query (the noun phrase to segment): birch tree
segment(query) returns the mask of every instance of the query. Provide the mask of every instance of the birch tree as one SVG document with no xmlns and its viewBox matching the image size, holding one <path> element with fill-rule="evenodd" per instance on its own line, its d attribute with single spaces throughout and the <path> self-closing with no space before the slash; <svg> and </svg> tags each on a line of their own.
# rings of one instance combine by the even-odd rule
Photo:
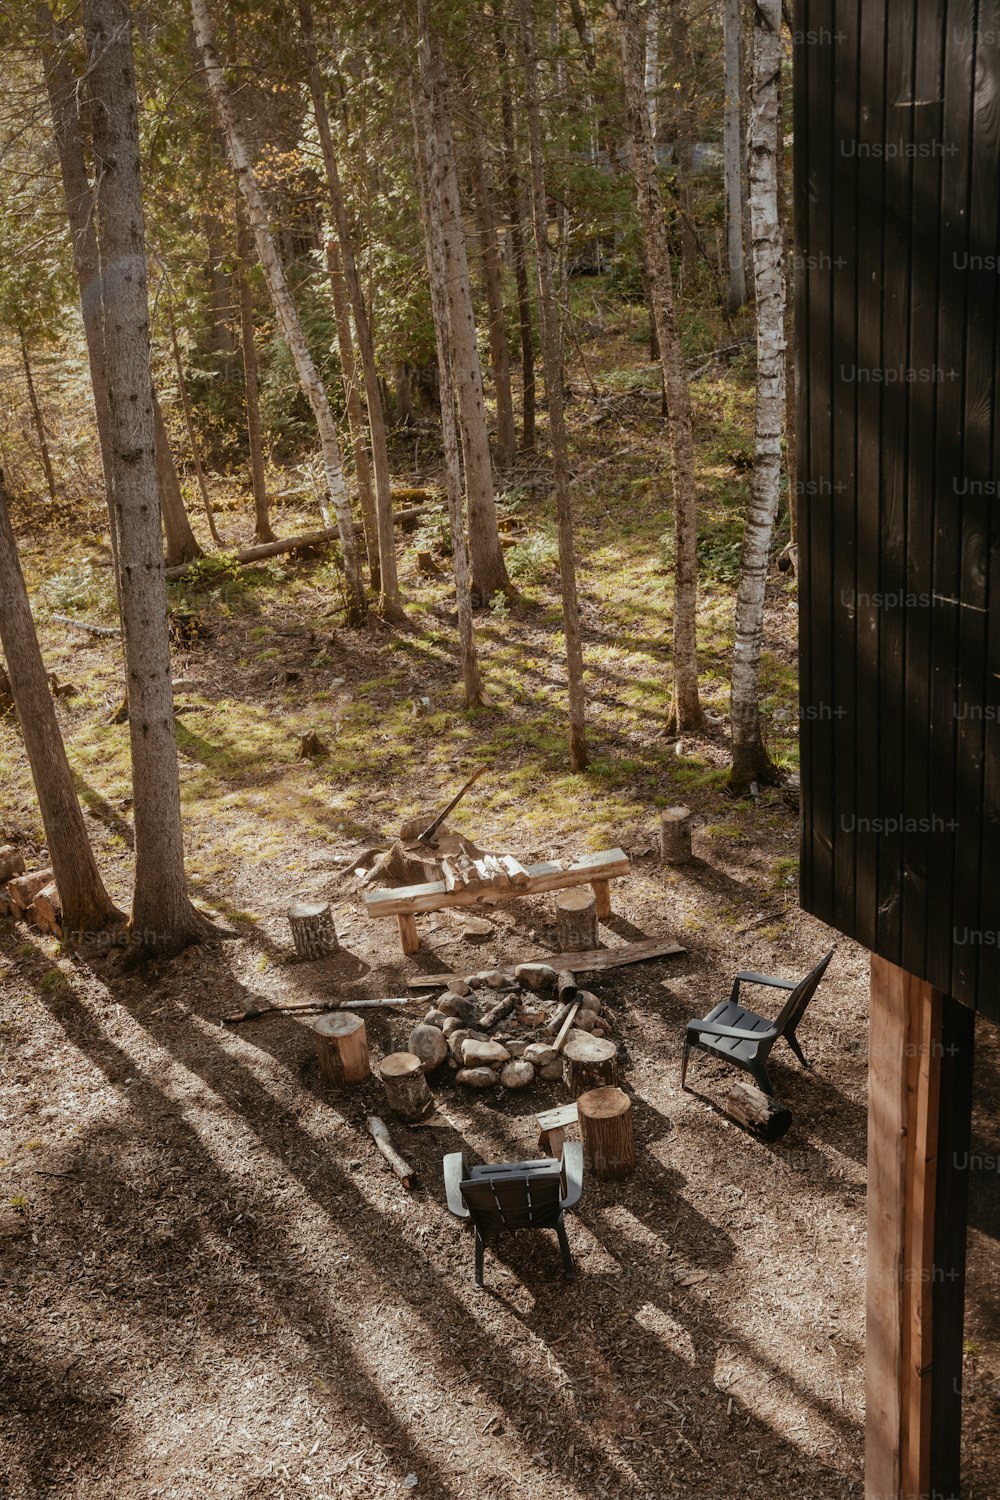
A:
<svg viewBox="0 0 1000 1500">
<path fill-rule="evenodd" d="M 351 507 L 343 471 L 336 426 L 323 382 L 309 349 L 272 234 L 267 209 L 248 152 L 221 65 L 205 0 L 190 0 L 196 45 L 207 85 L 226 140 L 230 161 L 245 201 L 258 254 L 266 278 L 274 309 L 294 362 L 301 390 L 310 403 L 318 431 L 327 486 L 333 506 L 344 562 L 348 622 L 358 625 L 365 620 L 367 609 Z"/>
<path fill-rule="evenodd" d="M 582 645 L 578 604 L 567 441 L 564 416 L 562 355 L 549 240 L 534 30 L 533 0 L 520 0 L 520 34 L 528 131 L 532 205 L 545 383 L 545 402 L 548 409 L 558 530 L 561 590 L 568 679 L 570 766 L 575 772 L 585 769 L 588 762 L 586 740 Z"/>
<path fill-rule="evenodd" d="M 448 83 L 438 38 L 431 32 L 427 0 L 418 0 L 418 52 L 421 86 L 426 97 L 427 147 L 435 200 L 440 204 L 452 354 L 463 451 L 474 591 L 480 604 L 486 604 L 497 592 L 513 593 L 499 537 L 482 374 L 471 293 L 467 253 L 462 220 L 453 130 L 448 95 Z"/>
<path fill-rule="evenodd" d="M 77 943 L 125 919 L 104 888 L 78 801 L 38 641 L 8 511 L 6 493 L 0 479 L 0 639 L 44 828 L 50 859 L 61 901 L 65 940 Z"/>
<path fill-rule="evenodd" d="M 728 307 L 731 312 L 738 310 L 746 300 L 746 285 L 744 255 L 744 206 L 741 140 L 741 113 L 740 0 L 723 0 L 724 80 L 723 125 L 723 154 L 726 213 L 728 283 Z"/>
<path fill-rule="evenodd" d="M 242 361 L 243 365 L 245 414 L 255 512 L 255 540 L 261 544 L 276 540 L 270 524 L 259 398 L 259 369 L 256 345 L 252 287 L 249 278 L 252 249 L 252 238 L 241 197 L 238 193 L 235 200 L 235 213 L 237 228 L 237 259 L 235 273 L 240 320 Z"/>
<path fill-rule="evenodd" d="M 641 22 L 637 0 L 618 0 L 628 128 L 631 140 L 637 199 L 649 280 L 649 296 L 667 400 L 667 420 L 671 460 L 674 530 L 673 696 L 670 720 L 678 731 L 697 728 L 703 719 L 698 690 L 696 640 L 697 578 L 697 496 L 695 480 L 690 392 L 677 323 L 667 231 L 644 88 Z"/>
<path fill-rule="evenodd" d="M 131 918 L 132 934 L 138 956 L 175 952 L 202 936 L 207 926 L 189 901 L 185 879 L 163 555 L 157 489 L 150 353 L 150 332 L 138 122 L 130 11 L 126 0 L 84 0 L 84 24 L 87 47 L 87 87 L 95 159 L 102 163 L 95 198 L 101 317 L 108 408 L 110 501 L 114 526 L 128 698 L 135 829 L 135 885 Z"/>
<path fill-rule="evenodd" d="M 772 538 L 779 501 L 782 460 L 781 439 L 785 400 L 785 281 L 782 228 L 778 211 L 778 153 L 780 142 L 779 86 L 783 55 L 780 0 L 756 0 L 753 19 L 753 57 L 749 141 L 751 230 L 757 315 L 757 372 L 754 469 L 752 474 L 750 508 L 744 532 L 736 610 L 736 630 L 731 685 L 731 716 L 733 743 L 732 785 L 741 789 L 754 780 L 771 778 L 775 772 L 763 742 L 759 709 L 759 667 L 763 638 L 765 590 Z"/>
</svg>

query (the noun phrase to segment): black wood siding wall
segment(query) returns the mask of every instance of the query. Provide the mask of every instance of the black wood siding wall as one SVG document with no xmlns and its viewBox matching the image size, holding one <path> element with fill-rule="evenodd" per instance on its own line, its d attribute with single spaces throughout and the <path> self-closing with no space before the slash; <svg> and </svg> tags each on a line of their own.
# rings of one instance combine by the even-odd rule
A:
<svg viewBox="0 0 1000 1500">
<path fill-rule="evenodd" d="M 798 346 L 803 907 L 952 996 L 1000 1022 L 1000 430 L 997 418 L 1000 320 L 1000 0 L 800 0 L 795 17 L 796 307 Z"/>
</svg>

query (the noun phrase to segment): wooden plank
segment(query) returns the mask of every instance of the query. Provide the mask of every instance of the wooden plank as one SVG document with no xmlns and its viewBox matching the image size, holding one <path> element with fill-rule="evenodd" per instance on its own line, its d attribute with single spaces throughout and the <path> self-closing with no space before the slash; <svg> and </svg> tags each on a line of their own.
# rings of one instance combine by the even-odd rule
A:
<svg viewBox="0 0 1000 1500">
<path fill-rule="evenodd" d="M 442 880 L 388 890 L 366 892 L 364 897 L 367 915 L 373 918 L 410 913 L 429 912 L 452 907 L 474 906 L 496 898 L 500 894 L 491 887 L 484 891 L 456 890 L 448 893 Z M 620 848 L 582 857 L 565 869 L 555 863 L 548 862 L 528 867 L 529 885 L 518 890 L 504 891 L 503 895 L 526 895 L 591 883 L 595 878 L 608 879 L 629 876 L 631 866 L 628 857 Z"/>
<path fill-rule="evenodd" d="M 911 978 L 906 982 L 910 1006 L 908 1030 L 918 1041 L 912 1052 L 913 1086 L 908 1098 L 907 1155 L 907 1207 L 904 1255 L 904 1313 L 902 1493 L 923 1496 L 931 1491 L 930 1442 L 933 1348 L 932 1305 L 934 1281 L 939 1271 L 934 1262 L 935 1200 L 941 1048 L 941 994 L 923 982 Z"/>
<path fill-rule="evenodd" d="M 541 955 L 534 959 L 519 959 L 516 964 L 501 967 L 500 973 L 513 978 L 515 966 L 522 962 L 558 963 L 559 969 L 566 969 L 574 973 L 600 972 L 628 965 L 683 953 L 688 951 L 672 939 L 642 939 L 613 948 Z M 436 989 L 446 985 L 450 980 L 466 977 L 455 972 L 411 975 L 407 985 L 414 989 Z"/>
</svg>

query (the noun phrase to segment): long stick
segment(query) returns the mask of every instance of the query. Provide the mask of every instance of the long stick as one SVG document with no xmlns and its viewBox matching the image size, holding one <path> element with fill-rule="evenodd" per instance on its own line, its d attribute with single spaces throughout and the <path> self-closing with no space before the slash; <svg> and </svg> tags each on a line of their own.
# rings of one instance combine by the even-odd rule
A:
<svg viewBox="0 0 1000 1500">
<path fill-rule="evenodd" d="M 223 1017 L 221 1021 L 222 1025 L 234 1025 L 276 1014 L 321 1014 L 344 1009 L 352 1011 L 366 1009 L 376 1009 L 408 1005 L 414 997 L 392 998 L 385 999 L 320 1002 L 307 1002 L 300 1005 L 252 1007 L 244 1011 Z"/>
<path fill-rule="evenodd" d="M 405 1189 L 409 1191 L 416 1180 L 417 1172 L 395 1149 L 388 1130 L 383 1121 L 377 1116 L 367 1117 L 367 1128 L 381 1154 L 392 1168 Z"/>
</svg>

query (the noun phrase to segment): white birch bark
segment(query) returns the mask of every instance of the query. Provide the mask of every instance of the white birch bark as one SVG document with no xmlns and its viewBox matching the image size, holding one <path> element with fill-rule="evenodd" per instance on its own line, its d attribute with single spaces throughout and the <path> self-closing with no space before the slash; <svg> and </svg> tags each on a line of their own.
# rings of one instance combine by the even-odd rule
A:
<svg viewBox="0 0 1000 1500">
<path fill-rule="evenodd" d="M 648 268 L 650 301 L 666 393 L 672 477 L 674 530 L 673 693 L 671 720 L 679 731 L 699 727 L 703 717 L 699 698 L 696 641 L 697 577 L 697 495 L 695 481 L 690 391 L 677 324 L 667 230 L 643 85 L 640 19 L 637 0 L 619 0 L 626 109 L 632 145 L 637 198 Z"/>
<path fill-rule="evenodd" d="M 267 211 L 232 102 L 215 44 L 211 21 L 205 0 L 190 0 L 195 39 L 207 86 L 224 133 L 232 166 L 247 205 L 248 215 L 275 312 L 294 360 L 300 385 L 310 404 L 317 425 L 328 492 L 333 504 L 344 562 L 348 620 L 352 623 L 362 623 L 367 609 L 350 501 L 344 476 L 336 427 L 325 388 L 310 352 L 287 283 L 269 224 Z M 324 523 L 329 525 L 328 513 L 324 513 Z"/>
<path fill-rule="evenodd" d="M 655 143 L 657 131 L 657 100 L 659 76 L 659 0 L 646 0 L 644 89 L 650 126 L 651 136 Z"/>
<path fill-rule="evenodd" d="M 778 212 L 779 83 L 783 56 L 780 0 L 755 0 L 753 60 L 749 141 L 751 227 L 757 315 L 757 387 L 754 466 L 749 513 L 744 532 L 736 610 L 736 632 L 731 685 L 731 715 L 733 742 L 732 785 L 739 787 L 774 774 L 762 737 L 759 710 L 759 666 L 763 640 L 765 590 L 772 537 L 778 506 L 782 463 L 781 440 L 785 400 L 785 282 L 782 229 Z"/>
<path fill-rule="evenodd" d="M 744 259 L 744 211 L 741 143 L 740 68 L 740 0 L 723 0 L 724 44 L 724 82 L 723 149 L 727 237 L 728 291 L 728 309 L 733 313 L 746 302 L 746 283 Z"/>
</svg>

